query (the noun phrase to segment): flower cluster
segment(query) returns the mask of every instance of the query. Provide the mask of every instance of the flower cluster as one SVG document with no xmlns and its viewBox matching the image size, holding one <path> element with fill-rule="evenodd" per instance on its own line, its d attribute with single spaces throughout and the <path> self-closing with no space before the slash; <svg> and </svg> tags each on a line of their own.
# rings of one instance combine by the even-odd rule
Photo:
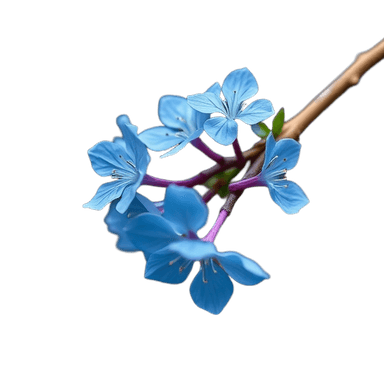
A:
<svg viewBox="0 0 384 384">
<path fill-rule="evenodd" d="M 97 144 L 88 151 L 93 169 L 101 176 L 110 176 L 114 181 L 102 184 L 93 198 L 84 207 L 100 210 L 110 203 L 109 211 L 105 219 L 109 231 L 118 235 L 117 249 L 128 252 L 143 251 L 146 261 L 145 278 L 178 285 L 186 280 L 195 262 L 199 264 L 199 271 L 191 283 L 190 290 L 191 297 L 197 306 L 213 314 L 219 314 L 231 298 L 233 291 L 232 279 L 243 285 L 256 285 L 270 276 L 254 261 L 236 252 L 218 252 L 213 242 L 230 211 L 224 204 L 214 225 L 205 237 L 199 238 L 197 233 L 206 223 L 208 216 L 207 202 L 219 191 L 216 180 L 224 180 L 228 187 L 221 196 L 251 187 L 267 186 L 272 198 L 286 213 L 296 213 L 309 202 L 301 188 L 294 183 L 286 180 L 286 172 L 297 164 L 301 145 L 293 139 L 283 139 L 275 141 L 274 132 L 270 132 L 265 141 L 264 163 L 260 173 L 246 179 L 234 182 L 232 180 L 246 164 L 237 140 L 238 120 L 250 125 L 256 134 L 255 126 L 275 113 L 269 100 L 256 100 L 246 106 L 245 101 L 258 93 L 257 81 L 247 68 L 232 71 L 225 79 L 222 86 L 215 82 L 206 92 L 186 97 L 164 95 L 159 102 L 159 118 L 163 125 L 145 130 L 139 134 L 126 115 L 119 116 L 116 121 L 123 135 L 110 142 L 104 141 Z M 175 154 L 190 143 L 216 162 L 216 166 L 190 179 L 177 181 L 159 179 L 147 174 L 147 168 L 150 161 L 148 150 L 159 151 L 170 150 L 161 157 Z M 204 131 L 221 145 L 233 144 L 236 158 L 225 158 L 213 151 L 199 138 Z M 154 203 L 136 191 L 142 184 L 166 188 L 164 201 Z M 192 188 L 197 185 L 215 186 L 202 197 Z M 224 116 L 211 116 L 218 112 Z"/>
</svg>

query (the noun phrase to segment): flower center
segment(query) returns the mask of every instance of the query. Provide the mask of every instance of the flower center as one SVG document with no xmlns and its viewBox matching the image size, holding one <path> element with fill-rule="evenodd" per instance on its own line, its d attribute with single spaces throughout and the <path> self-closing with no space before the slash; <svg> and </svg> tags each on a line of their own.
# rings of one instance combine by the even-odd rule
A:
<svg viewBox="0 0 384 384">
<path fill-rule="evenodd" d="M 112 179 L 124 179 L 127 183 L 131 184 L 135 183 L 138 179 L 139 177 L 139 173 L 135 165 L 132 161 L 128 160 L 126 160 L 122 155 L 118 155 L 121 160 L 123 164 L 122 168 L 117 169 L 113 169 L 111 175 Z"/>
</svg>

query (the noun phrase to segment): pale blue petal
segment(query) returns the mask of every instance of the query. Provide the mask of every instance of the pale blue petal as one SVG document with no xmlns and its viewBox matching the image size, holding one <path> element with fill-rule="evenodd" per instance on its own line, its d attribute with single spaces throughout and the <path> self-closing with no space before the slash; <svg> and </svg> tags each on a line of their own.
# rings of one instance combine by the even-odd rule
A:
<svg viewBox="0 0 384 384">
<path fill-rule="evenodd" d="M 187 97 L 188 104 L 194 109 L 200 112 L 209 114 L 217 112 L 221 113 L 226 115 L 226 112 L 224 108 L 223 103 L 221 99 L 217 94 L 209 92 L 205 92 L 207 93 L 192 95 Z"/>
<path fill-rule="evenodd" d="M 214 94 L 218 96 L 219 97 L 220 97 L 221 91 L 221 87 L 218 82 L 217 82 L 212 85 L 212 86 L 208 88 L 206 92 L 209 92 Z"/>
<path fill-rule="evenodd" d="M 217 142 L 223 145 L 227 145 L 232 144 L 237 137 L 238 125 L 234 120 L 228 119 L 224 117 L 213 117 L 205 122 L 204 129 L 210 137 L 214 139 Z"/>
<path fill-rule="evenodd" d="M 121 137 L 116 137 L 113 139 L 113 143 L 120 145 L 124 150 L 126 153 L 126 149 L 125 140 Z"/>
<path fill-rule="evenodd" d="M 103 176 L 110 176 L 113 170 L 117 169 L 125 169 L 126 163 L 118 156 L 126 156 L 126 152 L 124 150 L 120 145 L 110 142 L 106 141 L 102 141 L 87 151 L 93 168 L 98 175 Z"/>
<path fill-rule="evenodd" d="M 235 252 L 225 252 L 223 253 L 219 253 L 216 257 L 228 275 L 236 281 L 241 284 L 246 285 L 254 285 L 259 283 L 265 279 L 268 279 L 270 276 L 254 261 L 239 254 Z"/>
<path fill-rule="evenodd" d="M 185 98 L 180 96 L 167 95 L 160 98 L 159 103 L 158 111 L 160 120 L 163 124 L 165 126 L 178 129 L 188 130 L 188 124 L 195 124 L 195 110 L 189 106 Z"/>
<path fill-rule="evenodd" d="M 125 229 L 127 232 L 130 240 L 136 247 L 144 252 L 151 254 L 167 246 L 171 243 L 180 239 L 168 221 L 160 216 L 148 213 L 144 213 L 131 220 L 126 224 Z"/>
<path fill-rule="evenodd" d="M 106 183 L 101 185 L 98 190 L 94 197 L 87 203 L 82 206 L 85 208 L 90 208 L 96 210 L 101 210 L 104 206 L 121 196 L 127 184 L 125 180 L 118 180 L 112 182 Z"/>
<path fill-rule="evenodd" d="M 295 167 L 298 161 L 300 153 L 301 148 L 301 144 L 295 140 L 290 138 L 285 138 L 287 139 L 282 139 L 277 142 L 273 152 L 273 156 L 279 156 L 274 162 L 272 168 L 277 169 L 285 169 L 289 170 Z"/>
<path fill-rule="evenodd" d="M 193 134 L 186 138 L 179 144 L 177 145 L 169 151 L 164 154 L 160 156 L 160 158 L 164 158 L 175 154 L 179 152 L 182 149 L 189 143 L 201 135 L 204 131 L 203 129 L 196 130 Z"/>
<path fill-rule="evenodd" d="M 166 247 L 150 255 L 146 265 L 145 274 L 145 278 L 171 284 L 178 284 L 183 282 L 188 276 L 193 266 L 193 262 L 189 262 L 168 249 L 168 247 Z"/>
<path fill-rule="evenodd" d="M 127 127 L 131 130 L 133 134 L 137 135 L 137 126 L 131 124 L 129 117 L 126 115 L 121 115 L 117 117 L 116 122 L 120 129 L 122 129 L 123 126 Z"/>
<path fill-rule="evenodd" d="M 138 171 L 143 175 L 146 173 L 147 167 L 150 161 L 150 157 L 148 153 L 147 149 L 144 143 L 138 138 L 137 134 L 133 132 L 129 125 L 130 124 L 120 124 L 119 127 L 121 129 L 127 150 L 125 158 L 126 160 L 130 160 L 136 166 Z M 128 159 L 126 158 L 128 155 Z"/>
<path fill-rule="evenodd" d="M 120 201 L 117 203 L 116 208 L 119 213 L 123 213 L 127 210 L 135 196 L 137 188 L 140 186 L 143 176 L 141 176 L 137 182 L 135 184 L 127 185 L 122 193 Z"/>
<path fill-rule="evenodd" d="M 175 135 L 180 131 L 178 129 L 161 126 L 148 129 L 139 134 L 139 139 L 150 149 L 156 151 L 160 151 L 168 149 L 182 142 L 183 138 Z"/>
<path fill-rule="evenodd" d="M 208 208 L 198 193 L 193 189 L 185 187 L 173 185 L 170 185 L 166 191 L 164 202 L 164 212 L 163 217 L 170 221 L 178 233 L 187 235 L 191 231 L 195 233 L 206 224 L 208 213 Z"/>
<path fill-rule="evenodd" d="M 190 289 L 190 293 L 193 300 L 197 306 L 213 314 L 219 314 L 224 308 L 232 296 L 233 290 L 233 285 L 227 274 L 219 267 L 215 267 L 216 274 L 210 265 L 205 265 L 205 277 L 207 282 L 203 282 L 203 274 L 201 269 L 192 282 Z"/>
<path fill-rule="evenodd" d="M 179 144 L 177 145 L 169 151 L 164 154 L 160 156 L 160 158 L 164 158 L 175 154 L 177 153 L 187 145 L 190 141 L 191 140 L 184 140 Z"/>
<path fill-rule="evenodd" d="M 268 136 L 266 140 L 265 153 L 264 163 L 262 169 L 264 170 L 268 165 L 275 155 L 274 156 L 275 150 L 276 142 L 274 138 L 272 131 Z"/>
<path fill-rule="evenodd" d="M 236 118 L 237 118 L 250 125 L 258 123 L 268 118 L 274 114 L 274 110 L 270 100 L 261 99 L 253 102 L 246 108 L 242 111 L 237 114 Z"/>
<path fill-rule="evenodd" d="M 231 72 L 226 78 L 223 83 L 222 91 L 227 102 L 233 112 L 239 104 L 240 105 L 242 101 L 248 99 L 256 94 L 258 90 L 258 86 L 255 78 L 251 72 L 247 68 L 243 68 Z"/>
<path fill-rule="evenodd" d="M 197 261 L 210 258 L 212 257 L 216 257 L 219 253 L 213 243 L 208 242 L 204 242 L 198 239 L 194 240 L 188 239 L 183 238 L 183 241 L 174 242 L 169 245 L 168 249 L 178 255 L 188 260 Z"/>
<path fill-rule="evenodd" d="M 291 181 L 283 180 L 273 183 L 268 183 L 268 186 L 271 197 L 275 203 L 279 205 L 283 210 L 285 212 L 289 214 L 293 214 L 298 212 L 302 208 L 310 202 L 307 197 L 301 188 L 295 183 Z M 287 187 L 284 186 L 287 185 Z"/>
</svg>

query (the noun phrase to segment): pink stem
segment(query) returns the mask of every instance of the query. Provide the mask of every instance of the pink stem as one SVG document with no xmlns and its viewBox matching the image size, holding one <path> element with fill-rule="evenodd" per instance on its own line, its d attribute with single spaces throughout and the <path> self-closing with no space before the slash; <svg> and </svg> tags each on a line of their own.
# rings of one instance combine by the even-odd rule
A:
<svg viewBox="0 0 384 384">
<path fill-rule="evenodd" d="M 197 138 L 193 140 L 190 143 L 202 152 L 207 156 L 216 162 L 220 164 L 224 162 L 224 158 L 211 150 L 200 138 Z"/>
<path fill-rule="evenodd" d="M 200 174 L 193 177 L 189 179 L 179 181 L 167 180 L 154 177 L 147 174 L 146 174 L 143 179 L 141 184 L 143 185 L 147 185 L 159 187 L 167 187 L 172 184 L 178 185 L 181 186 L 192 187 L 199 184 L 203 184 L 206 180 L 205 176 Z"/>
<path fill-rule="evenodd" d="M 264 186 L 266 185 L 262 178 L 261 179 L 260 174 L 257 174 L 259 175 L 253 177 L 236 182 L 229 184 L 229 191 L 232 192 L 246 189 L 247 188 L 259 186 Z"/>
<path fill-rule="evenodd" d="M 215 239 L 221 227 L 226 219 L 228 215 L 228 212 L 225 210 L 221 210 L 217 219 L 211 230 L 209 232 L 202 240 L 203 241 L 209 242 L 213 242 Z"/>
</svg>

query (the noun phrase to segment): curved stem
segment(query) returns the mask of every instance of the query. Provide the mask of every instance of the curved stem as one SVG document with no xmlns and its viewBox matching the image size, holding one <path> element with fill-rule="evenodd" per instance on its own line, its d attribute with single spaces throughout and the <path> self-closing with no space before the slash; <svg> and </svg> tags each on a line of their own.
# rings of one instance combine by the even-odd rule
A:
<svg viewBox="0 0 384 384">
<path fill-rule="evenodd" d="M 205 203 L 208 204 L 208 202 L 218 193 L 212 189 L 209 189 L 203 196 L 202 198 Z"/>
<path fill-rule="evenodd" d="M 220 164 L 222 164 L 224 162 L 224 158 L 220 155 L 211 150 L 200 138 L 197 138 L 193 140 L 192 139 L 191 143 L 194 147 L 198 149 L 202 152 L 207 156 L 216 162 Z"/>
<path fill-rule="evenodd" d="M 236 157 L 238 160 L 239 164 L 244 164 L 245 162 L 246 161 L 242 152 L 238 141 L 237 138 L 236 138 L 232 145 L 234 149 Z"/>
</svg>

